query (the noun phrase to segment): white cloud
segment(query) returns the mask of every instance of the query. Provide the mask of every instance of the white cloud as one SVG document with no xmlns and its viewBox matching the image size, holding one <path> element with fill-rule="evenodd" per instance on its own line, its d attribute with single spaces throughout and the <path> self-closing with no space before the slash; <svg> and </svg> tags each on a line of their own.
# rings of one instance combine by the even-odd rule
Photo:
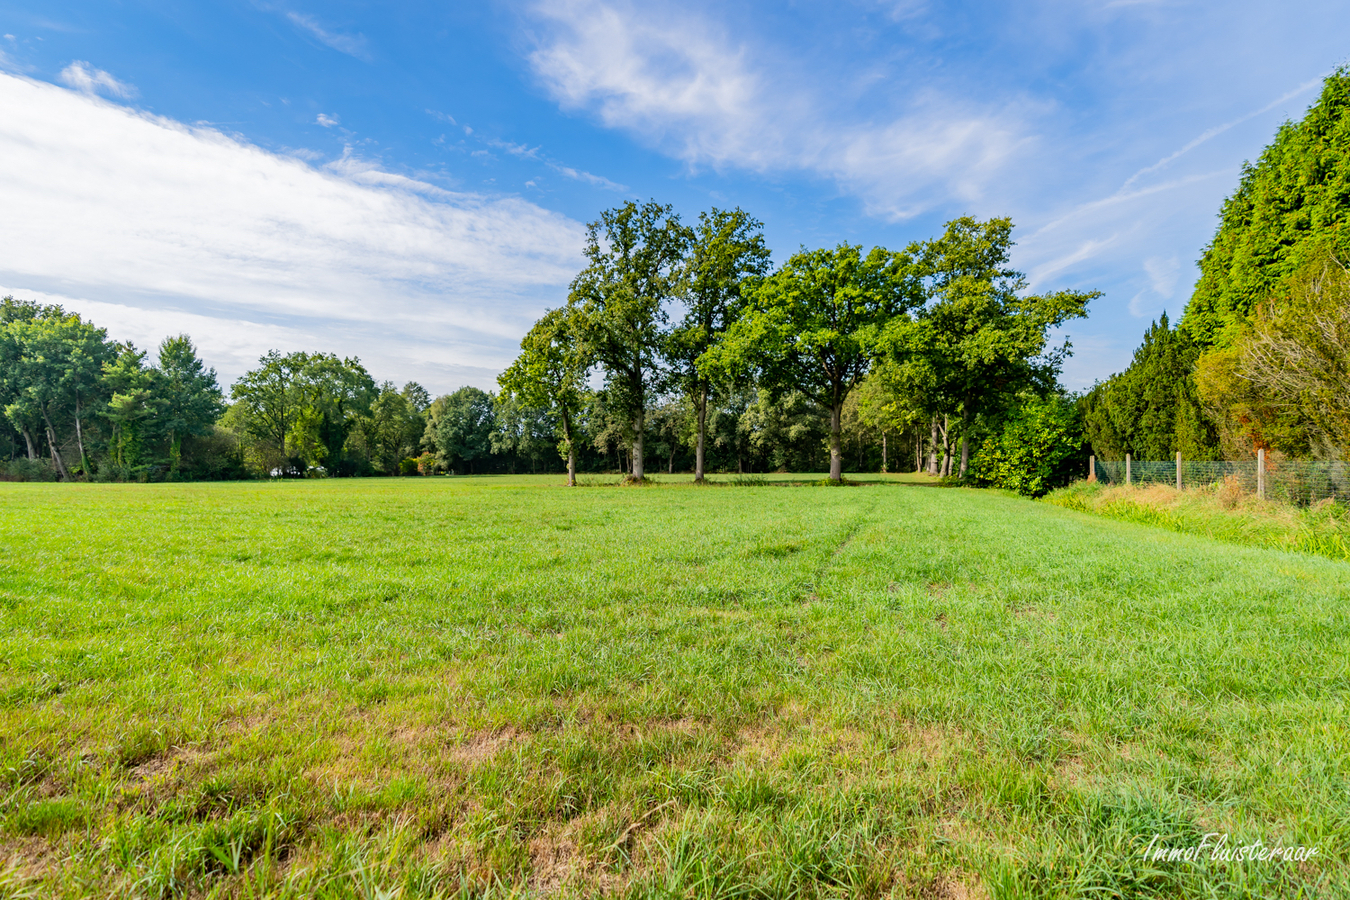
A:
<svg viewBox="0 0 1350 900">
<path fill-rule="evenodd" d="M 336 116 L 329 116 L 323 113 L 318 113 L 315 123 L 327 128 L 336 126 L 340 124 L 340 119 Z"/>
<path fill-rule="evenodd" d="M 293 24 L 309 33 L 326 46 L 343 53 L 364 61 L 371 61 L 364 35 L 347 35 L 325 29 L 313 16 L 287 11 L 286 16 Z"/>
<path fill-rule="evenodd" d="M 0 204 L 11 213 L 0 218 L 0 283 L 17 296 L 40 292 L 72 298 L 70 306 L 141 323 L 139 333 L 171 334 L 185 320 L 207 359 L 228 380 L 240 374 L 238 359 L 267 347 L 328 350 L 361 357 L 378 377 L 425 378 L 432 389 L 453 389 L 461 377 L 485 385 L 514 356 L 517 340 L 544 306 L 558 304 L 579 265 L 584 235 L 580 224 L 519 199 L 448 191 L 348 155 L 319 170 L 293 157 L 274 154 L 209 129 L 195 128 L 22 77 L 0 75 L 0 159 Z M 214 350 L 218 339 L 235 349 Z"/>
<path fill-rule="evenodd" d="M 89 63 L 82 61 L 74 61 L 59 74 L 60 80 L 76 90 L 91 95 L 101 92 L 121 98 L 132 98 L 137 93 L 134 87 L 119 81 L 107 72 L 93 67 Z"/>
<path fill-rule="evenodd" d="M 794 81 L 699 17 L 684 11 L 668 14 L 649 6 L 638 8 L 593 0 L 544 0 L 534 11 L 550 28 L 528 58 L 544 85 L 565 108 L 590 111 L 607 126 L 630 131 L 691 165 L 734 166 L 757 171 L 794 170 L 824 175 L 863 199 L 872 213 L 903 219 L 952 196 L 969 201 L 981 197 L 992 180 L 1030 140 L 1016 105 L 985 108 L 930 91 L 913 92 L 902 108 L 861 120 L 838 115 L 839 97 Z"/>
</svg>

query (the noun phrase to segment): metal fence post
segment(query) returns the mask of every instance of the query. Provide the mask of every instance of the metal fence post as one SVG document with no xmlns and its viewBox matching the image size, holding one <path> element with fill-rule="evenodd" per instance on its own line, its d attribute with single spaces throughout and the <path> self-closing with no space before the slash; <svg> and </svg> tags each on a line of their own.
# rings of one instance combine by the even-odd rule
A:
<svg viewBox="0 0 1350 900">
<path fill-rule="evenodd" d="M 1088 482 L 1094 482 L 1097 480 L 1095 469 L 1095 454 L 1089 457 L 1089 467 Z"/>
<path fill-rule="evenodd" d="M 1262 447 L 1257 454 L 1257 497 L 1261 500 L 1265 500 L 1265 451 Z"/>
<path fill-rule="evenodd" d="M 1127 487 L 1131 484 L 1131 469 L 1132 459 L 1131 454 L 1127 453 L 1125 456 L 1126 469 L 1125 474 L 1125 483 Z"/>
<path fill-rule="evenodd" d="M 1176 489 L 1180 492 L 1183 488 L 1182 463 L 1182 454 L 1179 450 L 1176 455 Z"/>
</svg>

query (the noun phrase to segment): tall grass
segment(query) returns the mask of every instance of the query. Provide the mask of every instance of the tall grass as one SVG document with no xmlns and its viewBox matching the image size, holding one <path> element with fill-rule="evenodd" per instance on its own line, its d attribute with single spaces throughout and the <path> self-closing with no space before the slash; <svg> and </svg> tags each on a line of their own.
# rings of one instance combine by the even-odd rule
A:
<svg viewBox="0 0 1350 900">
<path fill-rule="evenodd" d="M 1327 500 L 1307 508 L 1273 501 L 1262 501 L 1237 489 L 1236 484 L 1228 483 L 1179 491 L 1162 485 L 1138 487 L 1120 485 L 1108 486 L 1081 481 L 1045 496 L 1047 502 L 1070 509 L 1207 537 L 1243 545 L 1311 553 L 1339 560 L 1350 560 L 1350 511 L 1343 505 Z"/>
</svg>

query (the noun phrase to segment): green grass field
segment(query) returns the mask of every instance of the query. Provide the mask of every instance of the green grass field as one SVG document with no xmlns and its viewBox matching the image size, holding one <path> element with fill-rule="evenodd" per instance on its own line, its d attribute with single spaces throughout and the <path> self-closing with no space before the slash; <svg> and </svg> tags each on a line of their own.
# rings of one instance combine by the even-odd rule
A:
<svg viewBox="0 0 1350 900">
<path fill-rule="evenodd" d="M 424 896 L 835 897 L 1329 897 L 1350 895 L 1350 564 L 1307 555 L 1246 548 L 986 492 L 883 481 L 858 487 L 684 485 L 560 487 L 557 476 L 185 485 L 0 485 L 0 896 L 420 897 Z M 1209 831 L 1230 835 L 1230 844 L 1317 846 L 1307 861 L 1151 861 L 1146 846 L 1190 847 Z"/>
</svg>

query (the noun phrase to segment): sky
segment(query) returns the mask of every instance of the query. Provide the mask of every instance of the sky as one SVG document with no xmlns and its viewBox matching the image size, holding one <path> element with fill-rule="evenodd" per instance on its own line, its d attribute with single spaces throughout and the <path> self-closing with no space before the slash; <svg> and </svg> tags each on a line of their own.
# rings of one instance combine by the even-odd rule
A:
<svg viewBox="0 0 1350 900">
<path fill-rule="evenodd" d="M 0 294 L 63 304 L 143 349 L 186 332 L 227 387 L 269 349 L 323 351 L 358 357 L 377 380 L 418 381 L 437 394 L 469 383 L 489 390 L 540 313 L 565 301 L 568 283 L 581 266 L 585 223 L 630 198 L 670 203 L 689 221 L 708 208 L 740 207 L 761 220 L 778 263 L 799 249 L 848 243 L 895 248 L 939 235 L 950 218 L 1010 216 L 1016 225 L 1013 261 L 1036 290 L 1102 290 L 1088 317 L 1062 329 L 1075 348 L 1061 380 L 1076 391 L 1125 367 L 1151 320 L 1184 309 L 1222 202 L 1283 121 L 1302 117 L 1326 75 L 1350 58 L 1350 4 L 1142 0 L 942 3 L 917 0 L 752 3 L 589 0 L 426 2 L 0 1 Z"/>
</svg>

